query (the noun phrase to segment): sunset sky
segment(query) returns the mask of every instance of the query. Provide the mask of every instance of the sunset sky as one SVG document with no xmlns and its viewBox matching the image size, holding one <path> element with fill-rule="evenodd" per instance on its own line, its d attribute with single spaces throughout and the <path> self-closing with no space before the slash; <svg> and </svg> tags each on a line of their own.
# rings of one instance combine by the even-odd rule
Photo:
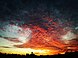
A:
<svg viewBox="0 0 78 58">
<path fill-rule="evenodd" d="M 6 51 L 8 52 L 9 50 L 13 52 L 14 50 L 15 48 L 17 52 L 19 49 L 19 51 L 18 53 L 14 52 L 14 53 L 18 54 L 20 52 L 20 53 L 24 53 L 20 50 L 27 51 L 27 48 L 29 52 L 30 51 L 36 53 L 35 51 L 40 52 L 38 53 L 48 54 L 52 54 L 65 53 L 66 51 L 66 50 L 70 49 L 74 51 L 78 51 L 78 9 L 77 4 L 78 6 L 77 0 L 58 0 L 60 1 L 55 0 L 49 1 L 51 0 L 37 0 L 39 1 L 33 0 L 12 0 L 14 1 L 8 0 L 2 0 L 2 1 L 0 0 L 0 9 L 1 7 L 0 14 L 0 52 L 6 53 Z"/>
</svg>

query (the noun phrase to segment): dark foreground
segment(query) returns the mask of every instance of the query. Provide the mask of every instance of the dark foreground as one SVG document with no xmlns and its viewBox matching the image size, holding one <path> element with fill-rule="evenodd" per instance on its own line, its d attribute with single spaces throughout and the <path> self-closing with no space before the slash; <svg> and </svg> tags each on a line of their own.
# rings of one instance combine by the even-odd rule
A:
<svg viewBox="0 0 78 58">
<path fill-rule="evenodd" d="M 58 58 L 69 58 L 67 57 L 72 58 L 78 58 L 78 52 L 68 52 L 64 54 L 52 55 L 48 56 L 50 55 L 42 56 L 44 55 L 37 56 L 32 53 L 30 56 L 29 54 L 23 55 L 11 54 L 4 54 L 0 53 L 0 58 L 25 58 L 28 57 L 28 58 L 32 57 L 30 58 L 35 57 L 33 58 L 38 57 L 50 57 L 55 58 L 53 57 Z"/>
</svg>

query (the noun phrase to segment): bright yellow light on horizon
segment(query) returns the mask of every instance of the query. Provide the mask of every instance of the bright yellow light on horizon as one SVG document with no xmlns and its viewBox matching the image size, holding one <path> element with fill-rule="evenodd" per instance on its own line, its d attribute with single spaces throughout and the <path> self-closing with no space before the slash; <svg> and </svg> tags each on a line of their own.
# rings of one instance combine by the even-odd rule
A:
<svg viewBox="0 0 78 58">
<path fill-rule="evenodd" d="M 58 51 L 57 50 L 53 50 L 45 49 L 38 49 L 26 48 L 0 48 L 0 52 L 2 53 L 11 54 L 18 54 L 22 55 L 31 54 L 32 51 L 34 53 L 32 54 L 39 55 L 50 55 L 59 54 L 57 53 Z"/>
</svg>

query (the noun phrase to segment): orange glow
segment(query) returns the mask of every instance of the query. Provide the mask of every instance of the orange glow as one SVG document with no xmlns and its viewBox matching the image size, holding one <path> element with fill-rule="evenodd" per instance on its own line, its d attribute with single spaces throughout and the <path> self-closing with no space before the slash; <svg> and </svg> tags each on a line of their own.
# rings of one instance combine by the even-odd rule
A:
<svg viewBox="0 0 78 58">
<path fill-rule="evenodd" d="M 39 26 L 33 26 L 31 30 L 33 31 L 32 39 L 28 43 L 26 43 L 17 47 L 30 48 L 34 49 L 34 52 L 36 49 L 39 50 L 39 52 L 33 53 L 36 54 L 37 53 L 38 54 L 39 53 L 39 55 L 42 55 L 46 53 L 46 55 L 65 54 L 65 52 L 73 52 L 73 51 L 77 51 L 78 50 L 78 47 L 70 44 L 66 44 L 62 41 L 60 39 L 56 39 L 59 38 L 58 32 L 56 31 L 57 33 L 54 33 L 53 34 L 52 33 L 50 34 L 50 32 L 48 32 L 49 30 L 45 30 L 45 29 L 41 28 Z M 45 49 L 46 51 L 40 53 L 40 50 L 42 50 L 43 51 Z M 70 46 L 72 46 L 70 47 Z M 46 50 L 46 49 L 48 49 Z M 47 51 L 48 50 L 48 51 Z M 72 51 L 71 51 L 72 50 Z"/>
<path fill-rule="evenodd" d="M 65 52 L 67 52 L 78 51 L 78 45 L 65 44 L 64 41 L 63 42 L 60 38 L 60 36 L 66 34 L 67 31 L 63 30 L 63 28 L 62 27 L 58 27 L 58 29 L 54 29 L 53 27 L 50 27 L 54 25 L 54 26 L 58 26 L 60 24 L 56 22 L 53 22 L 53 25 L 51 24 L 52 25 L 48 25 L 48 23 L 42 23 L 48 27 L 48 29 L 47 30 L 38 26 L 35 26 L 31 25 L 30 28 L 32 31 L 32 38 L 30 39 L 31 40 L 26 43 L 24 43 L 26 44 L 15 46 L 19 48 L 0 48 L 0 52 L 5 53 L 15 54 L 19 54 L 22 55 L 20 54 L 26 55 L 26 53 L 31 54 L 32 51 L 35 55 L 50 55 L 61 54 L 65 54 Z M 52 19 L 49 19 L 49 23 L 53 21 L 52 20 Z M 73 43 L 71 40 L 70 43 L 72 42 Z M 75 43 L 77 43 L 76 41 Z"/>
</svg>

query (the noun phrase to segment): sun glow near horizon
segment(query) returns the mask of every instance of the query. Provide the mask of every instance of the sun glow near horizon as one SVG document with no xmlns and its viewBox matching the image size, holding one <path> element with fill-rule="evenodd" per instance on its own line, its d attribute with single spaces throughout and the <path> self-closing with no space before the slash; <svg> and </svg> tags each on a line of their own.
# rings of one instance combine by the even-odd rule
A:
<svg viewBox="0 0 78 58">
<path fill-rule="evenodd" d="M 58 54 L 58 52 L 57 54 L 58 50 L 54 50 L 44 49 L 38 49 L 26 48 L 0 48 L 0 52 L 2 53 L 11 54 L 18 54 L 22 55 L 31 54 L 33 51 L 33 54 L 38 55 L 51 55 Z"/>
</svg>

